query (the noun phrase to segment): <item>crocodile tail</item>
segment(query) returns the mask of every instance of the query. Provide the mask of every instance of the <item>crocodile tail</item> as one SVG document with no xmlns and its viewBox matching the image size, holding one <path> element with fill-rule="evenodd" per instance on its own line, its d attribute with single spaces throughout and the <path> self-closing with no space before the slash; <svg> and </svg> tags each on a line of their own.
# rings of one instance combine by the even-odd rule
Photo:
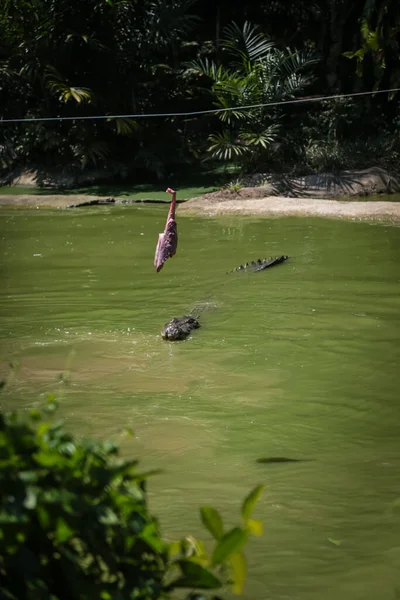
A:
<svg viewBox="0 0 400 600">
<path fill-rule="evenodd" d="M 248 262 L 237 267 L 227 272 L 227 274 L 240 271 L 246 271 L 249 269 L 253 271 L 261 271 L 278 264 L 280 264 L 288 260 L 288 256 L 284 255 L 280 255 L 282 256 L 257 259 L 255 262 L 254 260 L 249 263 Z"/>
<path fill-rule="evenodd" d="M 269 267 L 271 267 L 275 265 L 280 264 L 288 260 L 288 256 L 284 255 L 277 257 L 272 257 L 263 260 L 261 266 L 260 264 L 259 270 L 263 270 Z"/>
</svg>

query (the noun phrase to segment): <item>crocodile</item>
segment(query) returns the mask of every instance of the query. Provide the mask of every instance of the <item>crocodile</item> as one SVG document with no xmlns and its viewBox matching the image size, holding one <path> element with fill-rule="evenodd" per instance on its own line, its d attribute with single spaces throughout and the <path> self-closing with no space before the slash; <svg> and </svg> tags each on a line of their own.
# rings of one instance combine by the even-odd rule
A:
<svg viewBox="0 0 400 600">
<path fill-rule="evenodd" d="M 264 464 L 283 463 L 287 463 L 308 462 L 314 460 L 312 459 L 300 459 L 284 457 L 269 457 L 265 458 L 260 458 L 256 460 L 257 463 Z"/>
<path fill-rule="evenodd" d="M 289 257 L 285 255 L 281 255 L 283 256 L 265 258 L 250 262 L 235 268 L 227 272 L 228 274 L 230 273 L 242 271 L 253 272 L 257 272 L 262 271 L 268 268 L 282 263 L 286 261 Z"/>
<path fill-rule="evenodd" d="M 162 338 L 165 340 L 174 341 L 183 340 L 189 335 L 192 330 L 200 327 L 200 323 L 198 321 L 194 316 L 189 315 L 181 317 L 178 318 L 174 317 L 167 323 L 165 325 L 161 333 Z"/>
<path fill-rule="evenodd" d="M 174 341 L 182 340 L 189 336 L 192 330 L 200 328 L 200 324 L 198 320 L 199 314 L 205 307 L 206 309 L 208 303 L 203 303 L 197 310 L 193 309 L 191 312 L 196 314 L 185 315 L 181 317 L 175 317 L 165 324 L 160 336 L 165 340 Z M 288 260 L 288 256 L 282 255 L 283 256 L 259 259 L 238 267 L 228 272 L 229 273 L 241 271 L 256 272 L 264 270 L 275 265 L 280 264 Z"/>
<path fill-rule="evenodd" d="M 192 330 L 200 328 L 201 326 L 198 320 L 201 313 L 205 310 L 215 310 L 217 307 L 213 301 L 206 300 L 195 304 L 190 311 L 191 314 L 180 317 L 174 317 L 164 325 L 161 335 L 164 340 L 173 341 L 177 341 L 182 340 L 189 336 Z"/>
</svg>

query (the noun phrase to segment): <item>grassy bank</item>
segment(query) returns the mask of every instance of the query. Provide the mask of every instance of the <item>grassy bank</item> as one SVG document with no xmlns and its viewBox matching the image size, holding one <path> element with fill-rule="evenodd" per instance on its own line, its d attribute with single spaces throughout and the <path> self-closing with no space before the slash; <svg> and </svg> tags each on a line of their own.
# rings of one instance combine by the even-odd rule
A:
<svg viewBox="0 0 400 600">
<path fill-rule="evenodd" d="M 0 195 L 7 196 L 23 196 L 27 195 L 40 196 L 83 196 L 92 196 L 110 198 L 127 198 L 135 200 L 147 199 L 170 201 L 170 197 L 165 191 L 166 187 L 160 184 L 120 185 L 103 184 L 72 189 L 59 190 L 50 188 L 40 188 L 36 186 L 28 185 L 23 186 L 21 185 L 0 187 Z M 218 188 L 214 186 L 200 186 L 196 187 L 190 187 L 178 188 L 178 198 L 182 200 L 200 196 L 206 193 L 216 191 Z"/>
</svg>

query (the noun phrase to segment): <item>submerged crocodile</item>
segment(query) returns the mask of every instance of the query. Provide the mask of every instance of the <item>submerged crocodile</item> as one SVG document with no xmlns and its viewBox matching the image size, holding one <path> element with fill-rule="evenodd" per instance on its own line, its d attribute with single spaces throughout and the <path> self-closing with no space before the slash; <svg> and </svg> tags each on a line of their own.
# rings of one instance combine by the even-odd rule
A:
<svg viewBox="0 0 400 600">
<path fill-rule="evenodd" d="M 190 314 L 178 318 L 176 317 L 173 318 L 165 324 L 161 334 L 162 338 L 169 341 L 175 341 L 182 340 L 189 336 L 192 330 L 200 328 L 201 326 L 198 320 L 199 316 L 205 310 L 214 310 L 217 308 L 216 304 L 208 299 L 191 307 Z"/>
<path fill-rule="evenodd" d="M 189 336 L 192 330 L 200 328 L 200 324 L 198 320 L 199 315 L 206 307 L 210 308 L 209 303 L 203 303 L 191 311 L 193 314 L 180 317 L 175 317 L 165 324 L 161 333 L 162 339 L 170 341 L 177 341 L 182 340 Z M 282 263 L 288 260 L 288 256 L 282 255 L 283 256 L 259 259 L 238 267 L 228 272 L 229 273 L 242 271 L 255 272 L 262 271 L 268 268 Z"/>
<path fill-rule="evenodd" d="M 162 338 L 166 340 L 173 341 L 183 340 L 189 335 L 192 330 L 200 327 L 198 320 L 194 317 L 189 315 L 178 318 L 174 317 L 165 325 L 161 333 Z"/>
<path fill-rule="evenodd" d="M 195 317 L 193 314 L 180 317 L 175 317 L 165 324 L 160 336 L 165 340 L 174 341 L 182 340 L 189 336 L 192 330 L 201 327 L 198 319 L 200 312 L 206 308 L 208 303 L 203 303 L 196 310 L 190 311 L 197 315 Z M 282 255 L 283 256 L 259 259 L 238 267 L 228 272 L 231 273 L 241 271 L 255 272 L 262 271 L 268 268 L 282 263 L 288 260 L 288 256 Z"/>
<path fill-rule="evenodd" d="M 228 273 L 236 272 L 241 271 L 255 272 L 262 271 L 268 268 L 282 263 L 288 260 L 288 256 L 283 255 L 278 257 L 272 257 L 260 259 L 239 266 L 232 270 L 227 272 Z"/>
<path fill-rule="evenodd" d="M 312 459 L 300 459 L 284 457 L 269 457 L 265 458 L 260 458 L 256 460 L 257 463 L 264 464 L 284 463 L 288 463 L 307 462 L 314 460 Z"/>
</svg>

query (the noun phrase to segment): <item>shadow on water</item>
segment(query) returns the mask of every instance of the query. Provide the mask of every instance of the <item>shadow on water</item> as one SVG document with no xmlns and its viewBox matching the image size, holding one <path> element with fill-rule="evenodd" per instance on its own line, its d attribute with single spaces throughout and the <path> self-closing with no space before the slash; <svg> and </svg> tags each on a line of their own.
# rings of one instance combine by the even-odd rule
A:
<svg viewBox="0 0 400 600">
<path fill-rule="evenodd" d="M 264 520 L 266 534 L 248 545 L 250 572 L 245 598 L 316 599 L 372 600 L 393 597 L 400 584 L 400 515 L 394 504 L 400 493 L 398 376 L 400 327 L 399 298 L 400 286 L 398 229 L 380 225 L 293 218 L 267 220 L 254 218 L 180 219 L 178 252 L 157 275 L 152 266 L 156 239 L 165 222 L 164 208 L 122 206 L 87 209 L 77 212 L 1 213 L 0 378 L 7 373 L 10 359 L 21 365 L 2 395 L 2 408 L 27 408 L 41 402 L 48 392 L 61 398 L 61 413 L 76 434 L 121 439 L 124 455 L 138 457 L 148 466 L 164 468 L 164 474 L 151 480 L 151 503 L 169 536 L 201 532 L 197 508 L 204 503 L 216 506 L 233 522 L 241 499 L 256 482 L 267 484 L 257 515 Z M 204 301 L 216 308 L 200 312 L 201 328 L 184 342 L 166 343 L 159 337 L 162 326 L 172 317 L 181 315 Z M 225 273 L 249 258 L 289 254 L 291 261 L 261 273 Z M 120 431 L 128 425 L 136 431 L 133 439 L 120 438 Z"/>
</svg>

